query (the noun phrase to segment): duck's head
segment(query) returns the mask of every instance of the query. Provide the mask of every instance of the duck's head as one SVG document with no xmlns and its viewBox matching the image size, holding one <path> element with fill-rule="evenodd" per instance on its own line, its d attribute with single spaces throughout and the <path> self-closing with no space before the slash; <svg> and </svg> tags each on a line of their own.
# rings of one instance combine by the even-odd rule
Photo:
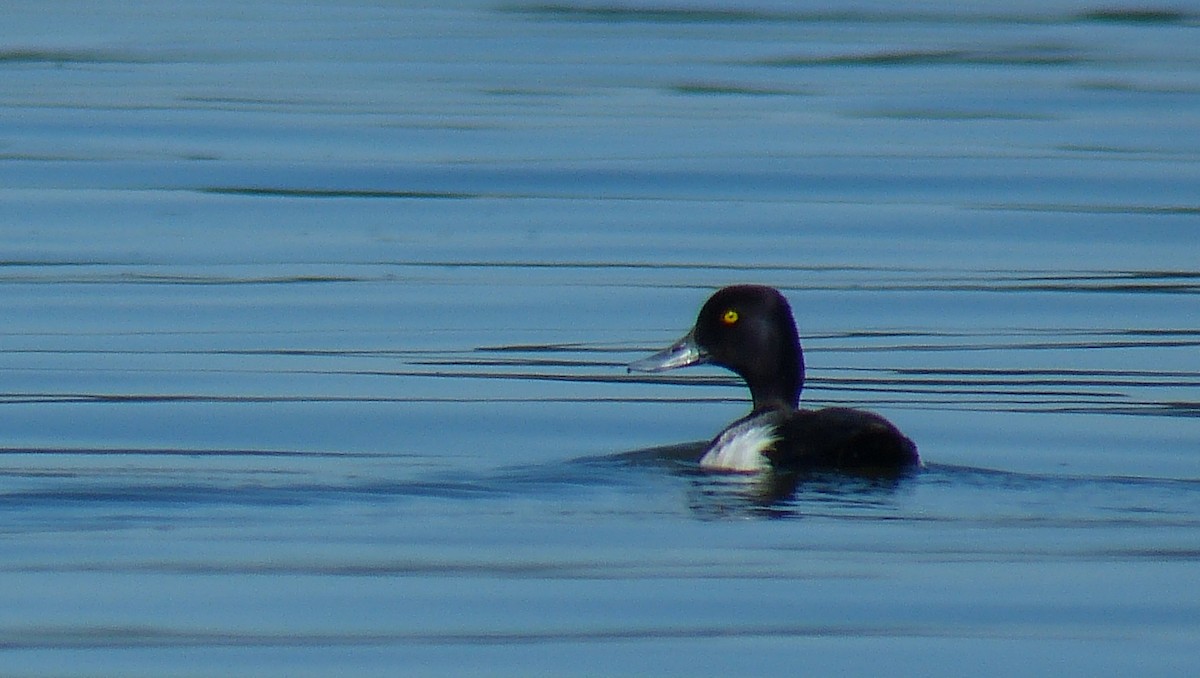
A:
<svg viewBox="0 0 1200 678">
<path fill-rule="evenodd" d="M 723 288 L 712 295 L 700 311 L 694 327 L 683 338 L 664 350 L 629 365 L 631 371 L 657 372 L 696 364 L 709 363 L 730 369 L 745 380 L 751 391 L 754 409 L 785 406 L 793 409 L 797 407 L 804 378 L 804 361 L 793 316 L 786 298 L 775 288 L 753 285 L 737 285 Z"/>
</svg>

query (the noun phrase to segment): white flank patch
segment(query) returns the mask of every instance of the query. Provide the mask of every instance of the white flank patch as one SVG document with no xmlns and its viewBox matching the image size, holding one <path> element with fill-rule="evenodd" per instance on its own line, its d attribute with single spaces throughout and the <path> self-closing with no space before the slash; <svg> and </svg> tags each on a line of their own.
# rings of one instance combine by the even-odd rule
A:
<svg viewBox="0 0 1200 678">
<path fill-rule="evenodd" d="M 735 424 L 721 433 L 700 460 L 700 465 L 703 469 L 748 472 L 757 472 L 765 470 L 769 467 L 769 461 L 763 453 L 772 447 L 779 439 L 774 425 L 762 422 L 755 418 Z"/>
</svg>

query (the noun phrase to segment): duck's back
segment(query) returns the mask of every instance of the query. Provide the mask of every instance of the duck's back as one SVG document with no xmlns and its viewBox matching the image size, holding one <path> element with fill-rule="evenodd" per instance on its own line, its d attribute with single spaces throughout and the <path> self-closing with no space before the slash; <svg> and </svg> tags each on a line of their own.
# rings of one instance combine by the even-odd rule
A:
<svg viewBox="0 0 1200 678">
<path fill-rule="evenodd" d="M 870 412 L 849 408 L 834 407 L 817 410 L 798 410 L 778 425 L 779 440 L 768 456 L 776 468 L 805 467 L 876 471 L 903 471 L 919 463 L 916 445 L 886 419 Z"/>
</svg>

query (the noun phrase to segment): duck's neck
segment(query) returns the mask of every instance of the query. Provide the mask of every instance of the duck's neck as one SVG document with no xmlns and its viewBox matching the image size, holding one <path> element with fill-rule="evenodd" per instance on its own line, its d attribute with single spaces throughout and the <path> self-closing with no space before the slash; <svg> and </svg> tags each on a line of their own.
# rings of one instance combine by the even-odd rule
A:
<svg viewBox="0 0 1200 678">
<path fill-rule="evenodd" d="M 777 409 L 796 410 L 798 407 L 805 376 L 805 367 L 803 353 L 798 340 L 793 336 L 790 347 L 782 347 L 778 361 L 770 361 L 775 367 L 768 373 L 742 375 L 750 389 L 752 397 L 754 410 Z"/>
</svg>

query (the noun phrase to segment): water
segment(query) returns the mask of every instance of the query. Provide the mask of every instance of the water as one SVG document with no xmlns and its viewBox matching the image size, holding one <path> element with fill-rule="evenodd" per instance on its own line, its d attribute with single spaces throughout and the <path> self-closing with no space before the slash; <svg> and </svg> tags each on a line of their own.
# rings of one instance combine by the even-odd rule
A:
<svg viewBox="0 0 1200 678">
<path fill-rule="evenodd" d="M 99 14 L 71 4 L 15 3 L 0 30 L 0 651 L 3 675 L 703 675 L 811 673 L 1193 674 L 1200 610 L 1194 579 L 1200 554 L 1200 282 L 1195 234 L 1200 223 L 1200 14 L 1186 3 L 1179 12 L 1083 3 L 878 3 L 630 4 L 125 4 Z M 680 335 L 712 289 L 734 281 L 779 285 L 794 303 L 809 361 L 809 404 L 854 404 L 884 413 L 919 444 L 927 468 L 892 484 L 823 476 L 782 487 L 698 473 L 681 458 L 747 408 L 744 388 L 718 370 L 628 376 L 622 366 Z"/>
</svg>

